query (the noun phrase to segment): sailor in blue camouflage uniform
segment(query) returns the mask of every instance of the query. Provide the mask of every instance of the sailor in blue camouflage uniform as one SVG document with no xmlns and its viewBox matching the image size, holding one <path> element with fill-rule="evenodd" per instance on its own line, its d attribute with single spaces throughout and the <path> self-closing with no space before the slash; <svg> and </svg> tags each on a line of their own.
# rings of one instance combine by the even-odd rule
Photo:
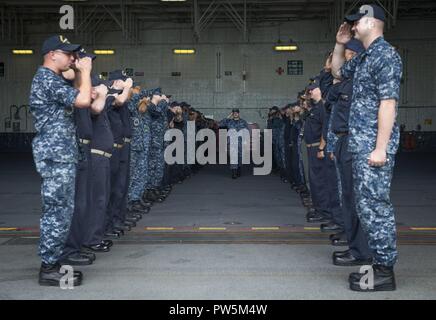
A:
<svg viewBox="0 0 436 320">
<path fill-rule="evenodd" d="M 349 274 L 350 290 L 363 291 L 396 290 L 396 286 L 393 268 L 397 260 L 396 229 L 394 210 L 389 197 L 395 158 L 399 141 L 399 130 L 396 120 L 402 71 L 402 61 L 396 50 L 383 38 L 385 15 L 383 9 L 375 5 L 363 5 L 357 13 L 346 17 L 346 22 L 342 24 L 337 34 L 332 67 L 334 76 L 345 78 L 353 78 L 353 94 L 349 122 L 350 137 L 348 149 L 353 155 L 353 180 L 355 192 L 357 212 L 368 240 L 368 245 L 373 255 L 373 285 L 368 287 L 361 285 L 362 275 L 358 273 Z M 366 50 L 344 64 L 344 46 L 350 39 L 353 30 L 356 38 L 362 42 Z"/>
<path fill-rule="evenodd" d="M 220 128 L 227 128 L 228 131 L 227 142 L 231 153 L 236 147 L 238 155 L 237 163 L 230 163 L 230 168 L 232 172 L 232 178 L 235 179 L 241 176 L 242 172 L 242 157 L 243 147 L 242 143 L 243 143 L 242 138 L 238 138 L 237 146 L 235 139 L 231 140 L 230 135 L 233 133 L 237 134 L 240 131 L 244 129 L 249 129 L 248 124 L 245 120 L 240 118 L 240 112 L 238 108 L 233 108 L 231 114 L 226 118 L 221 120 L 218 124 Z M 235 142 L 234 146 L 230 141 L 234 141 Z M 236 131 L 231 131 L 232 128 Z"/>
<path fill-rule="evenodd" d="M 164 136 L 168 127 L 167 118 L 167 111 L 169 103 L 168 98 L 162 94 L 160 88 L 154 90 L 150 104 L 148 108 L 148 112 L 150 115 L 150 127 L 151 135 L 149 159 L 148 165 L 149 181 L 148 199 L 153 201 L 160 202 L 164 201 L 162 186 L 162 182 L 164 174 L 165 163 L 164 154 Z"/>
<path fill-rule="evenodd" d="M 146 213 L 150 210 L 149 205 L 144 205 L 141 200 L 144 194 L 147 185 L 148 173 L 148 158 L 150 143 L 150 129 L 149 125 L 150 119 L 147 109 L 150 102 L 149 92 L 146 90 L 141 90 L 138 92 L 134 92 L 132 97 L 127 105 L 130 115 L 132 126 L 131 157 L 130 158 L 130 177 L 128 197 L 128 204 L 131 209 Z"/>
<path fill-rule="evenodd" d="M 44 59 L 43 66 L 39 67 L 32 81 L 29 103 L 36 131 L 36 135 L 32 142 L 32 150 L 36 168 L 42 179 L 41 189 L 42 205 L 42 215 L 40 221 L 40 239 L 39 252 L 42 262 L 39 277 L 39 284 L 58 286 L 63 275 L 59 270 L 60 266 L 59 261 L 63 251 L 71 223 L 74 210 L 76 167 L 78 160 L 78 148 L 76 138 L 76 127 L 74 121 L 74 108 L 89 108 L 91 101 L 91 87 L 90 74 L 92 67 L 91 58 L 77 59 L 75 52 L 80 49 L 80 45 L 71 44 L 67 39 L 62 36 L 57 35 L 49 38 L 43 43 L 42 52 Z M 77 77 L 80 78 L 78 88 L 74 87 L 60 75 L 71 67 L 77 70 Z M 72 277 L 73 285 L 81 285 L 82 274 L 77 272 Z"/>
</svg>

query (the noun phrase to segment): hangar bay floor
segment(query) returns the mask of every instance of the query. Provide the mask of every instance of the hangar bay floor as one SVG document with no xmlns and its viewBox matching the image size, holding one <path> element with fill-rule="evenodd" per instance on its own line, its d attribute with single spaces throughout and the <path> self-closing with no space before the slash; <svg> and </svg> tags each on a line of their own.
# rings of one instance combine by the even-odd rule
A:
<svg viewBox="0 0 436 320">
<path fill-rule="evenodd" d="M 0 160 L 0 299 L 436 299 L 436 172 L 434 168 L 436 154 L 398 154 L 392 190 L 392 198 L 396 211 L 400 260 L 396 267 L 397 291 L 371 294 L 350 292 L 347 285 L 348 274 L 358 268 L 333 266 L 331 262 L 331 255 L 334 250 L 344 250 L 344 247 L 332 247 L 327 240 L 328 234 L 321 233 L 317 225 L 305 222 L 305 210 L 297 194 L 276 176 L 252 176 L 250 168 L 245 168 L 242 178 L 232 181 L 226 166 L 207 166 L 182 184 L 176 185 L 164 203 L 154 205 L 151 211 L 129 232 L 116 242 L 110 253 L 99 253 L 94 265 L 75 268 L 84 272 L 83 285 L 72 290 L 40 287 L 36 281 L 40 261 L 37 256 L 38 230 L 40 211 L 40 179 L 35 171 L 31 155 L 2 153 Z"/>
</svg>

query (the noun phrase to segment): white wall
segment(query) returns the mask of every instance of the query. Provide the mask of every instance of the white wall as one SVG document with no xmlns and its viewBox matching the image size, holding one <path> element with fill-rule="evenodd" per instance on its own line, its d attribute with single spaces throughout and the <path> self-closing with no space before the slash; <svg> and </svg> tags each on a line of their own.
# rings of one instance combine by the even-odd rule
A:
<svg viewBox="0 0 436 320">
<path fill-rule="evenodd" d="M 279 27 L 268 25 L 251 29 L 249 44 L 242 43 L 240 33 L 231 27 L 211 29 L 203 33 L 199 44 L 192 44 L 192 33 L 189 27 L 160 26 L 160 29 L 148 29 L 141 32 L 144 45 L 138 46 L 126 45 L 118 32 L 108 32 L 98 35 L 99 48 L 111 48 L 116 50 L 115 56 L 98 56 L 94 68 L 96 72 L 109 71 L 119 68 L 130 67 L 137 71 L 145 71 L 145 77 L 135 77 L 142 85 L 149 88 L 160 86 L 168 93 L 173 95 L 175 100 L 186 101 L 216 119 L 226 116 L 230 109 L 235 106 L 242 109 L 242 117 L 263 126 L 267 107 L 274 105 L 280 106 L 295 100 L 297 92 L 305 86 L 309 77 L 318 73 L 324 62 L 325 55 L 333 46 L 333 37 L 326 32 L 326 21 L 314 22 L 307 21 L 287 23 Z M 436 69 L 436 23 L 409 21 L 400 22 L 395 29 L 387 33 L 386 38 L 398 48 L 403 57 L 405 78 L 402 90 L 401 106 L 436 106 L 436 82 L 434 76 Z M 29 37 L 30 46 L 37 52 L 32 56 L 13 56 L 10 51 L 11 47 L 0 46 L 0 61 L 5 63 L 5 77 L 0 79 L 0 132 L 5 132 L 4 119 L 9 116 L 9 106 L 13 104 L 27 104 L 31 79 L 37 67 L 41 62 L 39 51 L 42 41 L 47 35 L 36 27 L 31 30 L 36 34 Z M 400 109 L 398 123 L 406 123 L 408 129 L 413 129 L 420 122 L 424 130 L 436 130 L 436 109 L 431 108 L 407 109 Z M 276 53 L 271 48 L 281 34 L 282 41 L 291 38 L 299 44 L 300 50 L 294 53 Z M 300 76 L 278 75 L 275 70 L 280 67 L 286 70 L 288 60 L 304 60 L 304 74 Z M 171 49 L 178 46 L 195 47 L 198 53 L 191 56 L 174 56 Z M 245 60 L 247 74 L 246 89 L 243 93 L 242 71 Z M 221 80 L 217 79 L 217 53 L 221 54 Z M 182 77 L 171 77 L 173 71 L 181 72 Z M 433 119 L 432 125 L 424 125 L 424 119 Z M 30 116 L 28 122 L 29 131 L 33 131 Z M 224 71 L 232 71 L 232 76 L 224 76 Z M 25 129 L 24 120 L 21 124 L 21 130 Z M 68 36 L 72 42 L 75 36 Z"/>
</svg>

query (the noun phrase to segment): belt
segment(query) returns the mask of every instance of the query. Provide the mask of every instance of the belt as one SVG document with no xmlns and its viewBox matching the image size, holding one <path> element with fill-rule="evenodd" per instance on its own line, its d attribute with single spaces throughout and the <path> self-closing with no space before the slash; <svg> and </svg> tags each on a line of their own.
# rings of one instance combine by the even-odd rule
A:
<svg viewBox="0 0 436 320">
<path fill-rule="evenodd" d="M 107 158 L 111 158 L 112 154 L 105 152 L 101 150 L 95 149 L 91 149 L 91 153 L 101 155 Z"/>
<path fill-rule="evenodd" d="M 130 143 L 131 141 L 131 139 L 129 138 L 124 138 L 124 142 L 126 143 Z"/>
<path fill-rule="evenodd" d="M 83 139 L 79 139 L 79 141 L 81 144 L 85 144 L 86 145 L 91 143 L 91 140 Z"/>
<path fill-rule="evenodd" d="M 313 147 L 320 146 L 320 142 L 316 142 L 318 143 L 308 144 L 305 146 L 309 147 Z"/>
<path fill-rule="evenodd" d="M 114 143 L 113 146 L 115 148 L 121 149 L 123 146 L 123 144 L 118 144 Z"/>
<path fill-rule="evenodd" d="M 349 134 L 349 132 L 338 132 L 334 134 L 338 137 L 340 137 L 345 136 Z"/>
</svg>

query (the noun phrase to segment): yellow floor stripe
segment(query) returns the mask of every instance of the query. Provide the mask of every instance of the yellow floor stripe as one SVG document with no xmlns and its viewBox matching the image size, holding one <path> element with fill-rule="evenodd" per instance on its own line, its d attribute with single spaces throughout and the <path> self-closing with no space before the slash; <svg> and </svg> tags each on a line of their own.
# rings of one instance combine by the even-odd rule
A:
<svg viewBox="0 0 436 320">
<path fill-rule="evenodd" d="M 411 227 L 410 229 L 414 231 L 436 231 L 436 228 L 434 227 Z"/>
<path fill-rule="evenodd" d="M 174 228 L 172 227 L 146 227 L 146 230 L 174 230 Z"/>
<path fill-rule="evenodd" d="M 279 230 L 279 227 L 253 227 L 250 229 L 255 230 Z"/>
<path fill-rule="evenodd" d="M 304 230 L 320 230 L 320 227 L 304 227 Z"/>
<path fill-rule="evenodd" d="M 16 231 L 19 229 L 17 228 L 10 228 L 2 227 L 4 228 L 0 228 L 0 231 Z"/>
<path fill-rule="evenodd" d="M 197 229 L 202 230 L 226 230 L 226 228 L 224 227 L 200 227 Z"/>
</svg>

